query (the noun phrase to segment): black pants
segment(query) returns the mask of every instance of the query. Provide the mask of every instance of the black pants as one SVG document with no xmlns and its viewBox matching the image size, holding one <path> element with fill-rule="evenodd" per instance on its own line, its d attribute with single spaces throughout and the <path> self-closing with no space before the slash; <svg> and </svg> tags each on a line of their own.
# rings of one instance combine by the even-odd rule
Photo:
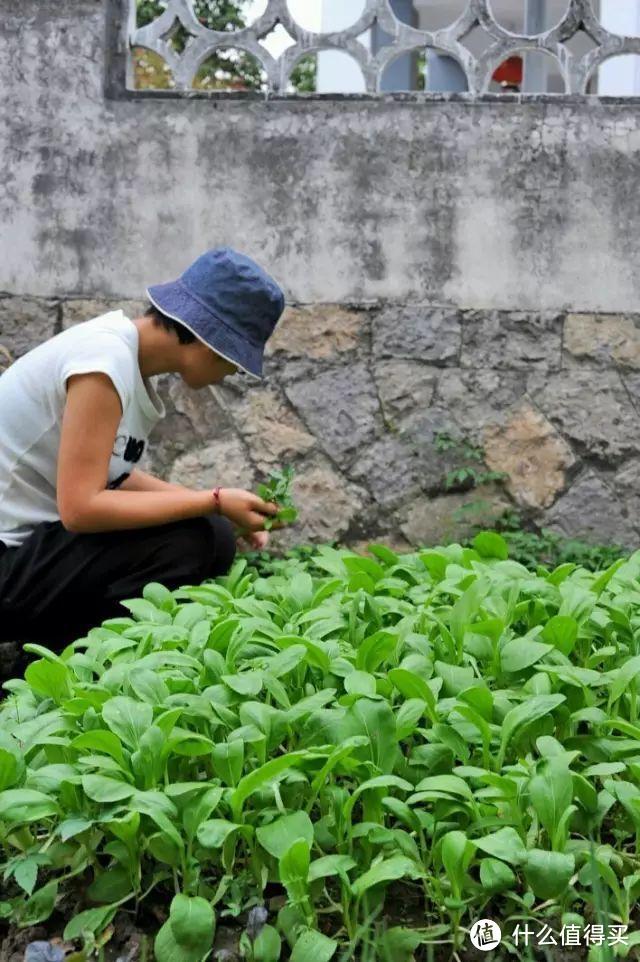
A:
<svg viewBox="0 0 640 962">
<path fill-rule="evenodd" d="M 0 541 L 0 641 L 38 642 L 57 651 L 109 617 L 127 616 L 129 612 L 118 603 L 122 600 L 140 596 L 143 587 L 150 582 L 159 582 L 172 590 L 185 584 L 199 584 L 203 579 L 227 573 L 234 559 L 236 547 L 233 527 L 225 517 L 209 516 L 152 527 L 88 534 L 70 533 L 58 522 L 41 523 L 21 547 L 9 548 Z"/>
</svg>

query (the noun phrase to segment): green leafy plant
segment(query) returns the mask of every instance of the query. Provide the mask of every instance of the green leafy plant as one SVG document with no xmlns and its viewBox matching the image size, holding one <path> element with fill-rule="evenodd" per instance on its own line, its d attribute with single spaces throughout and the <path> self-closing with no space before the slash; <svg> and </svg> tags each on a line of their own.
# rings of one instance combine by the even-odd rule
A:
<svg viewBox="0 0 640 962">
<path fill-rule="evenodd" d="M 472 467 L 461 467 L 446 473 L 444 484 L 446 490 L 474 487 L 493 482 L 503 481 L 506 476 L 503 472 L 490 471 L 490 470 L 479 471 Z"/>
<path fill-rule="evenodd" d="M 445 473 L 443 483 L 445 490 L 466 490 L 490 483 L 504 481 L 507 476 L 504 472 L 500 472 L 487 469 L 484 465 L 484 453 L 483 449 L 466 438 L 454 436 L 447 432 L 438 432 L 433 439 L 433 446 L 437 452 L 451 455 L 458 464 Z"/>
<path fill-rule="evenodd" d="M 264 576 L 240 558 L 225 577 L 171 591 L 156 583 L 123 604 L 129 615 L 110 619 L 57 655 L 41 645 L 25 646 L 34 658 L 22 678 L 8 682 L 0 713 L 0 837 L 3 883 L 0 916 L 17 926 L 51 924 L 89 960 L 108 940 L 117 911 L 160 913 L 153 935 L 156 962 L 195 962 L 214 957 L 217 928 L 249 919 L 239 939 L 239 952 L 253 962 L 393 959 L 464 958 L 474 919 L 499 918 L 510 957 L 519 957 L 511 932 L 526 920 L 559 928 L 567 921 L 635 927 L 640 880 L 640 551 L 596 573 L 574 564 L 529 568 L 510 558 L 508 542 L 498 532 L 486 531 L 466 546 L 455 544 L 400 555 L 381 545 L 370 545 L 368 556 L 324 545 Z M 415 906 L 414 925 L 397 907 Z M 632 954 L 605 946 L 610 959 Z"/>
<path fill-rule="evenodd" d="M 607 545 L 591 544 L 577 538 L 567 538 L 543 528 L 538 530 L 532 524 L 526 525 L 518 511 L 514 510 L 504 514 L 497 526 L 509 548 L 510 557 L 528 567 L 543 565 L 549 567 L 557 567 L 562 564 L 574 564 L 594 571 L 606 568 L 629 553 L 626 548 L 618 545 Z"/>
<path fill-rule="evenodd" d="M 448 432 L 443 431 L 436 434 L 433 441 L 433 445 L 438 452 L 442 452 L 453 451 L 465 459 L 481 463 L 484 458 L 484 453 L 480 447 L 472 443 L 466 438 L 454 436 Z"/>
<path fill-rule="evenodd" d="M 294 470 L 290 465 L 272 473 L 267 482 L 258 486 L 258 494 L 264 501 L 277 503 L 279 509 L 276 515 L 267 519 L 264 524 L 265 530 L 271 529 L 274 523 L 291 524 L 298 518 L 298 512 L 293 502 L 292 495 L 290 490 L 294 475 Z"/>
</svg>

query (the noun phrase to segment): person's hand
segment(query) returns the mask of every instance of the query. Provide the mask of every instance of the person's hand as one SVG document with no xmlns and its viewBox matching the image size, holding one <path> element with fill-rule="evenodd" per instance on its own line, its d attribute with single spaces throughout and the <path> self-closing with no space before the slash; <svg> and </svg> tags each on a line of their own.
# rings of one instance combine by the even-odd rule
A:
<svg viewBox="0 0 640 962">
<path fill-rule="evenodd" d="M 219 501 L 221 513 L 241 529 L 242 535 L 251 532 L 263 532 L 266 517 L 275 515 L 278 510 L 276 503 L 263 501 L 258 495 L 244 489 L 220 488 Z M 273 527 L 281 527 L 276 523 Z"/>
<path fill-rule="evenodd" d="M 240 552 L 245 552 L 249 550 L 261 551 L 265 549 L 269 540 L 269 533 L 266 531 L 252 531 L 238 536 L 237 541 L 237 547 Z"/>
</svg>

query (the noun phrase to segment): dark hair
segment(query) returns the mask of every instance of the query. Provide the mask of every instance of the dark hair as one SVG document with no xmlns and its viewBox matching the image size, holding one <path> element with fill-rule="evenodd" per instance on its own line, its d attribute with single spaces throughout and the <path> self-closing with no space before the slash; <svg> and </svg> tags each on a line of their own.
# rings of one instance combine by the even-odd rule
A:
<svg viewBox="0 0 640 962">
<path fill-rule="evenodd" d="M 161 326 L 167 331 L 175 333 L 178 339 L 181 344 L 188 344 L 193 343 L 196 339 L 195 335 L 181 323 L 165 315 L 157 308 L 151 304 L 145 311 L 145 316 L 150 316 L 155 326 Z"/>
</svg>

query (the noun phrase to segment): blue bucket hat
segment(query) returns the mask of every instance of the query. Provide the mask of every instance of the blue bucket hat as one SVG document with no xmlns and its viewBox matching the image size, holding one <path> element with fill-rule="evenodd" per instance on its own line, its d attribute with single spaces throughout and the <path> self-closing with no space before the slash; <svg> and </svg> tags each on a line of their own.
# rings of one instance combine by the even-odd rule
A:
<svg viewBox="0 0 640 962">
<path fill-rule="evenodd" d="M 149 287 L 146 293 L 152 304 L 164 314 L 182 324 L 211 349 L 252 376 L 261 379 L 264 347 L 284 309 L 284 295 L 277 282 L 249 257 L 229 247 L 219 247 L 210 250 L 199 257 L 177 280 Z"/>
</svg>

